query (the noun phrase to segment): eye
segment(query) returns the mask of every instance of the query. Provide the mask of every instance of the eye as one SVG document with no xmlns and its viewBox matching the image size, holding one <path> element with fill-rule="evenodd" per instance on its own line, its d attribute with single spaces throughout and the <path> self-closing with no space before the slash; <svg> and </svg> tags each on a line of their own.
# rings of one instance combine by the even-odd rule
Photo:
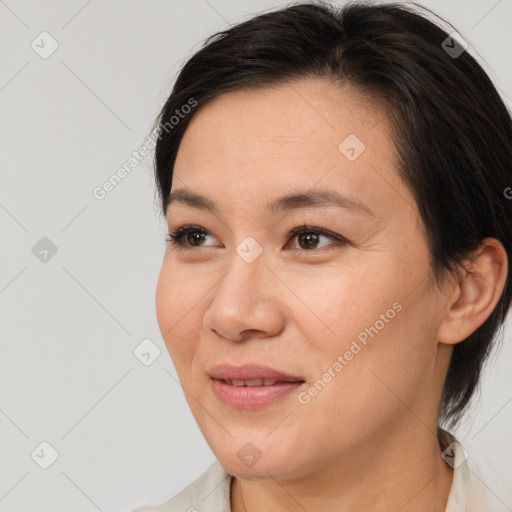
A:
<svg viewBox="0 0 512 512">
<path fill-rule="evenodd" d="M 338 246 L 347 244 L 348 240 L 340 236 L 320 228 L 310 227 L 304 225 L 290 231 L 289 236 L 293 238 L 297 237 L 297 241 L 299 245 L 299 250 L 303 249 L 307 251 L 311 251 L 311 249 L 317 249 L 325 247 L 326 245 L 321 246 L 319 241 L 322 237 L 333 240 L 335 242 L 327 245 L 327 246 L 331 245 Z"/>
<path fill-rule="evenodd" d="M 212 235 L 205 229 L 199 226 L 192 226 L 189 225 L 180 227 L 173 233 L 169 233 L 167 236 L 167 242 L 182 248 L 201 247 L 201 243 L 208 236 L 212 237 Z M 190 246 L 187 244 L 190 243 Z"/>
<path fill-rule="evenodd" d="M 310 227 L 303 225 L 290 231 L 288 236 L 292 239 L 296 237 L 300 247 L 292 247 L 293 250 L 303 250 L 311 252 L 311 250 L 325 247 L 325 245 L 319 247 L 319 241 L 322 237 L 334 240 L 333 244 L 327 244 L 327 246 L 332 245 L 336 246 L 349 244 L 348 240 L 341 236 L 320 228 Z M 188 225 L 179 227 L 175 232 L 167 234 L 167 242 L 176 246 L 182 249 L 191 249 L 195 247 L 203 247 L 202 242 L 209 237 L 214 238 L 209 231 L 199 226 L 194 226 Z"/>
</svg>

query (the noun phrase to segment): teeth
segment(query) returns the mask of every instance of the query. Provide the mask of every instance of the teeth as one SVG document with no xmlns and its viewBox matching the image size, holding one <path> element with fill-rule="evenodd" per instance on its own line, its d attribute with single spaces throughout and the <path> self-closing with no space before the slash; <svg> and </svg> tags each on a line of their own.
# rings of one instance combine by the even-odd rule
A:
<svg viewBox="0 0 512 512">
<path fill-rule="evenodd" d="M 267 378 L 265 379 L 258 379 L 236 380 L 225 380 L 228 384 L 239 387 L 245 386 L 249 387 L 266 386 L 275 384 L 277 381 L 274 379 Z"/>
<path fill-rule="evenodd" d="M 249 379 L 244 381 L 245 385 L 246 386 L 250 387 L 257 386 L 262 386 L 263 384 L 263 379 Z"/>
<path fill-rule="evenodd" d="M 233 381 L 228 381 L 231 385 L 235 386 L 240 387 L 245 385 L 245 381 L 243 380 L 231 380 Z"/>
</svg>

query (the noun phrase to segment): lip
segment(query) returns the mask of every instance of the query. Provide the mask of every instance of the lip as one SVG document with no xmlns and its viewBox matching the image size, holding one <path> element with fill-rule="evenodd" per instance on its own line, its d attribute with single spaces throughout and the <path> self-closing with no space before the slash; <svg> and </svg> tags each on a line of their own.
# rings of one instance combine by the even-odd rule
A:
<svg viewBox="0 0 512 512">
<path fill-rule="evenodd" d="M 270 367 L 253 364 L 248 364 L 237 366 L 225 363 L 214 366 L 207 372 L 212 378 L 220 380 L 244 380 L 264 378 L 286 381 L 291 382 L 304 381 L 303 377 L 284 373 Z"/>
<path fill-rule="evenodd" d="M 269 367 L 251 364 L 240 366 L 235 366 L 227 364 L 221 364 L 211 368 L 208 373 L 211 379 L 213 391 L 218 400 L 228 407 L 245 410 L 263 407 L 290 394 L 306 382 L 301 377 L 288 374 Z M 264 378 L 276 380 L 275 384 L 264 386 L 236 386 L 224 381 L 233 380 L 266 379 Z"/>
</svg>

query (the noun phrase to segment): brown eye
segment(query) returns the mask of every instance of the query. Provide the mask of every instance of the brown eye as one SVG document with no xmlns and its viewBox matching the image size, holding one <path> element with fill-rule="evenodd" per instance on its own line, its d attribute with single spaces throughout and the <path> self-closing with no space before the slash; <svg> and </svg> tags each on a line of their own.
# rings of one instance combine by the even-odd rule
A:
<svg viewBox="0 0 512 512">
<path fill-rule="evenodd" d="M 206 236 L 204 232 L 196 231 L 191 231 L 193 232 L 186 233 L 185 236 L 186 240 L 193 246 L 198 246 L 204 241 L 205 237 Z"/>
<path fill-rule="evenodd" d="M 183 226 L 178 228 L 175 233 L 169 233 L 167 236 L 167 242 L 182 248 L 204 247 L 203 243 L 208 236 L 212 237 L 212 235 L 205 229 L 199 226 Z"/>
<path fill-rule="evenodd" d="M 303 232 L 298 235 L 298 241 L 302 248 L 310 249 L 312 248 L 316 248 L 319 242 L 321 236 L 317 233 L 313 232 Z"/>
<path fill-rule="evenodd" d="M 300 249 L 308 251 L 325 247 L 326 246 L 331 246 L 342 245 L 348 242 L 342 237 L 318 228 L 314 228 L 305 226 L 300 227 L 295 229 L 290 232 L 291 238 L 297 238 L 297 240 L 299 247 L 294 247 L 294 249 Z M 334 243 L 327 244 L 319 247 L 323 238 L 334 240 Z"/>
<path fill-rule="evenodd" d="M 290 239 L 296 238 L 298 243 L 298 247 L 292 247 L 292 249 L 310 252 L 317 249 L 321 249 L 325 247 L 344 245 L 349 241 L 339 235 L 329 232 L 323 229 L 305 226 L 301 226 L 292 230 L 289 234 Z M 212 234 L 207 230 L 199 226 L 183 226 L 177 229 L 175 233 L 169 233 L 167 236 L 167 242 L 181 249 L 190 249 L 204 247 L 209 247 L 215 244 L 204 245 L 204 241 L 209 237 L 214 238 Z M 335 242 L 321 245 L 322 238 L 329 239 Z"/>
</svg>

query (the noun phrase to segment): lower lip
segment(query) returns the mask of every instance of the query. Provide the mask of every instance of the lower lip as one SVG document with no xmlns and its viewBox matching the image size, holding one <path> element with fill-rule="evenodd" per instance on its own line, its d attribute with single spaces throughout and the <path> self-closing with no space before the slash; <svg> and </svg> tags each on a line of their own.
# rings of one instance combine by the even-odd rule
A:
<svg viewBox="0 0 512 512">
<path fill-rule="evenodd" d="M 273 385 L 265 386 L 233 386 L 221 380 L 212 378 L 213 390 L 216 396 L 221 402 L 230 407 L 241 409 L 251 409 L 263 406 L 268 404 L 291 393 L 305 382 L 277 382 Z"/>
</svg>

